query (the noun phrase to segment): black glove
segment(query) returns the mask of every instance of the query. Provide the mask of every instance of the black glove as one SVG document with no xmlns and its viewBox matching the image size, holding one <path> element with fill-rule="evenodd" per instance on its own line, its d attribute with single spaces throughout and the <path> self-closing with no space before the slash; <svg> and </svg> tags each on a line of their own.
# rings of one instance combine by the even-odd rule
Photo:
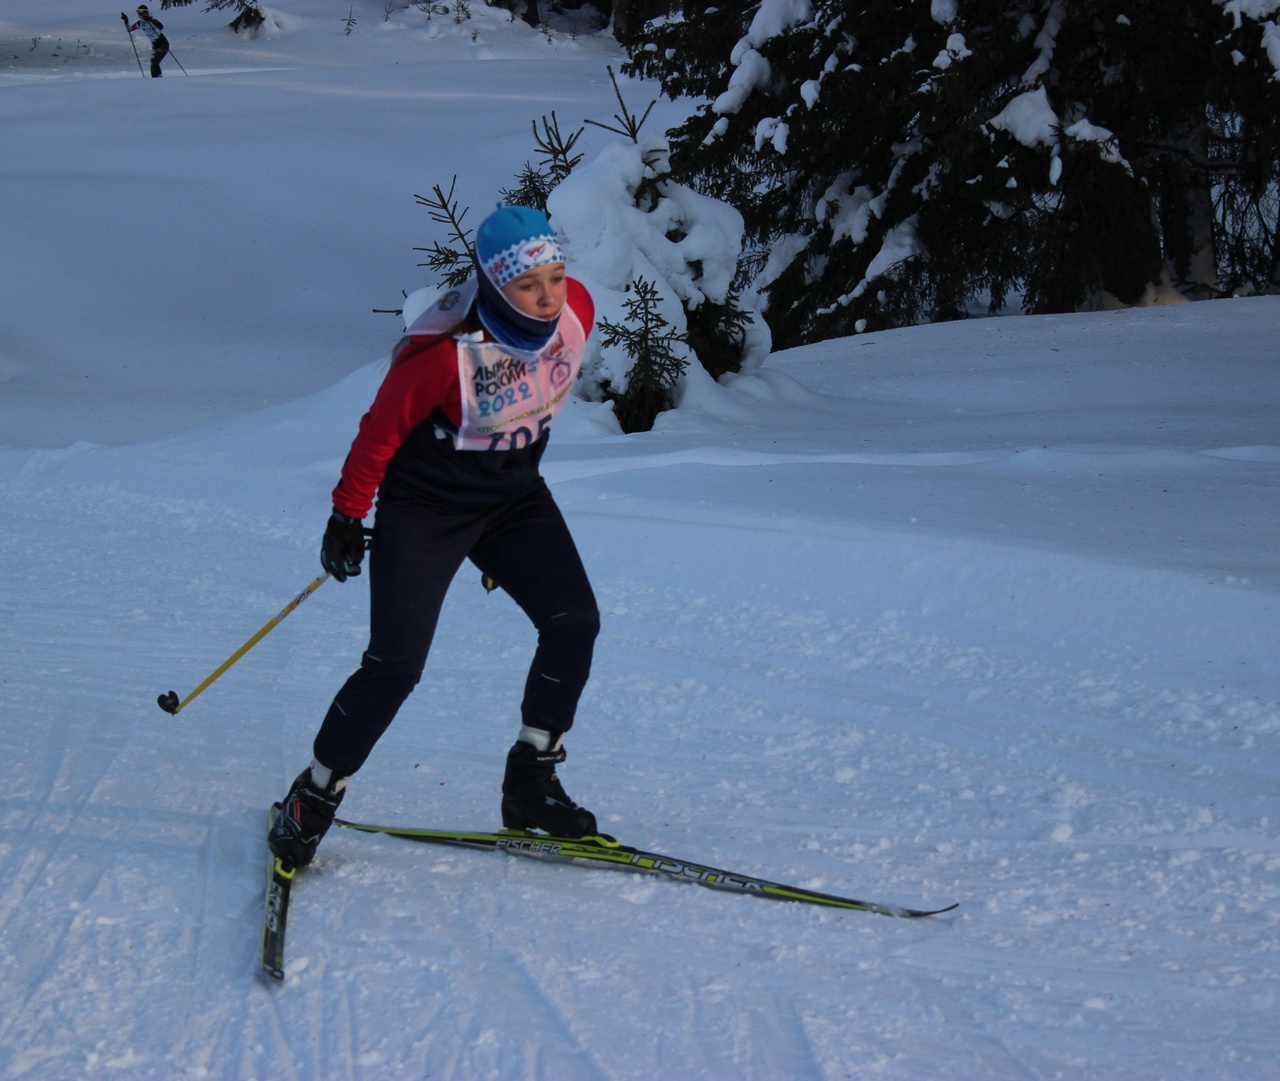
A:
<svg viewBox="0 0 1280 1081">
<path fill-rule="evenodd" d="M 127 15 L 121 11 L 121 17 L 127 26 L 129 21 Z"/>
<path fill-rule="evenodd" d="M 361 572 L 360 565 L 364 557 L 365 541 L 362 520 L 345 515 L 335 509 L 328 520 L 321 547 L 321 561 L 323 568 L 339 582 L 344 582 L 349 577 L 358 576 Z"/>
</svg>

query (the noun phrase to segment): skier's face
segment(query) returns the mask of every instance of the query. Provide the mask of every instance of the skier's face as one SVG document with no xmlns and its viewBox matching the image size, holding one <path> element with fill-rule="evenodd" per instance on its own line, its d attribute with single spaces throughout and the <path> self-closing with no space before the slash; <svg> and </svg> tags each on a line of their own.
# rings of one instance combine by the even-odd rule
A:
<svg viewBox="0 0 1280 1081">
<path fill-rule="evenodd" d="M 564 306 L 567 296 L 567 279 L 564 263 L 549 263 L 526 271 L 501 288 L 502 292 L 516 309 L 523 314 L 537 319 L 548 320 L 555 318 Z"/>
</svg>

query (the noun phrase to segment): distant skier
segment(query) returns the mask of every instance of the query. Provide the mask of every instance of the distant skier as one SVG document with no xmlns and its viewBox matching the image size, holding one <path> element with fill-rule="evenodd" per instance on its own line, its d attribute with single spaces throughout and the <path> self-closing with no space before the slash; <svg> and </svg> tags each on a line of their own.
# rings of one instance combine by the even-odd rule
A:
<svg viewBox="0 0 1280 1081">
<path fill-rule="evenodd" d="M 598 833 L 595 816 L 569 798 L 555 773 L 590 667 L 600 620 L 594 593 L 565 522 L 538 468 L 552 421 L 569 396 L 580 368 L 595 306 L 583 285 L 567 276 L 558 240 L 545 215 L 527 207 L 500 207 L 476 230 L 476 277 L 443 295 L 410 325 L 345 460 L 321 548 L 321 565 L 339 582 L 359 573 L 364 553 L 363 519 L 377 495 L 376 535 L 371 550 L 370 639 L 360 667 L 337 693 L 314 739 L 314 759 L 291 786 L 268 839 L 273 853 L 291 867 L 309 864 L 343 797 L 349 779 L 362 765 L 421 676 L 449 584 L 467 558 L 507 592 L 535 625 L 539 639 L 521 701 L 521 727 L 507 757 L 501 804 L 503 826 L 575 837 Z M 452 715 L 469 704 L 439 704 Z"/>
<path fill-rule="evenodd" d="M 121 16 L 130 34 L 140 32 L 152 42 L 151 68 L 151 77 L 157 78 L 162 76 L 161 62 L 169 51 L 169 43 L 163 32 L 163 24 L 150 15 L 146 5 L 139 5 L 137 9 L 138 20 L 130 25 L 127 16 L 122 11 Z"/>
</svg>

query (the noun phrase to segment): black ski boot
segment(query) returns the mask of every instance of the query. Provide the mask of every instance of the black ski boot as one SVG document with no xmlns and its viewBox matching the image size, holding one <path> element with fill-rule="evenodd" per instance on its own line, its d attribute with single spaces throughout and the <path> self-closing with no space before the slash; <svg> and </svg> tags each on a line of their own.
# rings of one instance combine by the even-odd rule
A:
<svg viewBox="0 0 1280 1081">
<path fill-rule="evenodd" d="M 530 742 L 518 740 L 508 753 L 502 791 L 501 815 L 504 827 L 511 829 L 538 829 L 555 836 L 573 838 L 599 834 L 595 816 L 589 811 L 575 804 L 566 793 L 555 772 L 556 765 L 565 761 L 566 753 L 562 745 L 563 734 L 547 734 L 547 749 L 541 750 Z"/>
<path fill-rule="evenodd" d="M 271 851 L 289 868 L 302 868 L 312 861 L 318 844 L 332 823 L 344 795 L 348 778 L 337 776 L 314 764 L 297 777 L 280 807 L 280 811 L 269 833 L 268 842 Z M 321 785 L 313 774 L 313 769 L 329 774 L 328 783 Z"/>
</svg>

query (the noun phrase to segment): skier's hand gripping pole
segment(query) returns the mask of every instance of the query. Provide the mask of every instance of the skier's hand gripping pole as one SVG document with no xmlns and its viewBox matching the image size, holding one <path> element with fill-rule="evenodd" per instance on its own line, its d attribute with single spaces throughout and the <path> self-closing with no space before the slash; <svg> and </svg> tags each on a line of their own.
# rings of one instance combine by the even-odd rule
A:
<svg viewBox="0 0 1280 1081">
<path fill-rule="evenodd" d="M 315 579 L 225 661 L 185 698 L 180 701 L 173 690 L 159 696 L 157 701 L 160 708 L 171 714 L 176 714 L 218 679 L 294 610 L 329 578 L 330 574 L 326 573 Z"/>
</svg>

